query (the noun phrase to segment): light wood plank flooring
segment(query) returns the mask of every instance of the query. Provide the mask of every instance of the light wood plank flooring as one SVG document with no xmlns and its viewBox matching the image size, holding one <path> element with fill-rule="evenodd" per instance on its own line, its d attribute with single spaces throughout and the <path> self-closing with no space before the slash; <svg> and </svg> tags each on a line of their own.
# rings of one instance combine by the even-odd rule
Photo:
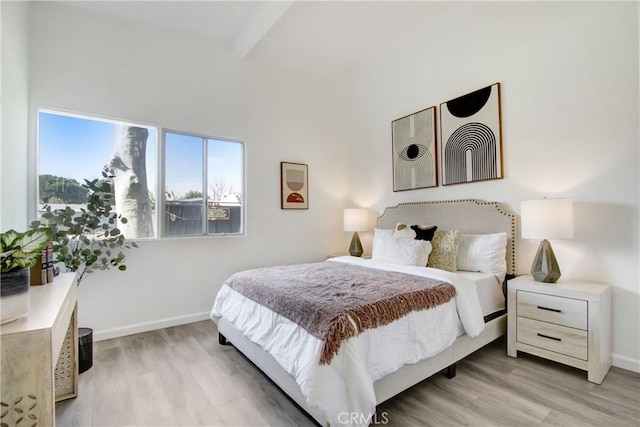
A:
<svg viewBox="0 0 640 427">
<path fill-rule="evenodd" d="M 79 397 L 58 403 L 56 421 L 58 426 L 312 426 L 314 422 L 310 419 L 233 347 L 218 345 L 216 326 L 210 320 L 94 343 L 94 366 L 80 375 Z M 379 406 L 376 416 L 379 425 L 398 426 L 455 426 L 460 425 L 519 426 L 640 426 L 640 375 L 613 367 L 601 386 L 587 382 L 585 372 L 527 355 L 514 359 L 506 356 L 505 340 L 501 339 L 469 356 L 458 364 L 456 377 L 451 380 L 439 373 Z"/>
</svg>

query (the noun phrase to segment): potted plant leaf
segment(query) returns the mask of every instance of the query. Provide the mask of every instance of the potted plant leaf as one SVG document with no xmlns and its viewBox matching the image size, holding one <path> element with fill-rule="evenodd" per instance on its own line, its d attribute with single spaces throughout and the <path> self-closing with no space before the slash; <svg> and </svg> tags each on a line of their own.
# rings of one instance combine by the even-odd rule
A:
<svg viewBox="0 0 640 427">
<path fill-rule="evenodd" d="M 114 196 L 110 177 L 103 172 L 103 179 L 86 180 L 82 186 L 86 189 L 88 196 L 86 207 L 76 210 L 68 206 L 54 210 L 50 205 L 45 205 L 40 221 L 34 221 L 31 225 L 34 229 L 44 225 L 53 229 L 53 249 L 57 263 L 63 263 L 67 271 L 78 272 L 78 285 L 87 274 L 100 270 L 107 270 L 113 267 L 121 271 L 126 270 L 124 249 L 139 246 L 134 242 L 128 242 L 118 227 L 119 223 L 127 223 L 127 219 L 115 211 L 112 206 Z M 79 328 L 79 373 L 83 372 L 92 366 L 92 328 Z"/>
<path fill-rule="evenodd" d="M 1 275 L 0 280 L 0 325 L 12 321 L 27 313 L 29 309 L 30 269 L 36 263 L 42 252 L 53 238 L 53 231 L 49 228 L 37 228 L 21 233 L 12 229 L 0 234 Z"/>
<path fill-rule="evenodd" d="M 53 249 L 57 262 L 64 264 L 67 271 L 78 272 L 78 284 L 84 279 L 85 274 L 114 267 L 121 271 L 126 270 L 124 249 L 139 246 L 134 242 L 128 242 L 118 227 L 119 223 L 127 223 L 127 219 L 115 211 L 112 206 L 113 195 L 112 190 L 112 185 L 108 176 L 103 172 L 104 179 L 85 180 L 83 187 L 88 191 L 88 200 L 86 206 L 77 211 L 69 206 L 63 208 L 55 209 L 46 204 L 40 221 L 34 221 L 31 225 L 33 229 L 45 225 L 53 230 Z"/>
</svg>

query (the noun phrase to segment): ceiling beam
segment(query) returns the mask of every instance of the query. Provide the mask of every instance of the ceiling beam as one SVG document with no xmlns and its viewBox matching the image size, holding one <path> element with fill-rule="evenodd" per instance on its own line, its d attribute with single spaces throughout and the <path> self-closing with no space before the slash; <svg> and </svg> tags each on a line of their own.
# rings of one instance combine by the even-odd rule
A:
<svg viewBox="0 0 640 427">
<path fill-rule="evenodd" d="M 294 1 L 268 1 L 262 2 L 261 7 L 249 21 L 234 43 L 232 48 L 233 56 L 238 59 L 244 59 L 249 53 L 271 29 L 285 13 L 294 2 Z"/>
</svg>

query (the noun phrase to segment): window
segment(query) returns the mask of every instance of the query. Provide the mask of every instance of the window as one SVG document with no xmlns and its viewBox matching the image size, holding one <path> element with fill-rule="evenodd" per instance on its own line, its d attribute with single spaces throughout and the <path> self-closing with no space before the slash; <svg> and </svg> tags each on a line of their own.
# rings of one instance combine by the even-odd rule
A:
<svg viewBox="0 0 640 427">
<path fill-rule="evenodd" d="M 243 176 L 243 146 L 241 142 L 192 135 L 170 131 L 164 131 L 165 149 L 165 200 L 164 235 L 168 236 L 232 234 L 239 234 L 243 232 L 243 206 L 242 202 Z"/>
<path fill-rule="evenodd" d="M 40 208 L 48 203 L 53 209 L 70 206 L 77 211 L 87 203 L 87 189 L 82 186 L 86 180 L 103 179 L 103 171 L 113 183 L 115 210 L 127 218 L 127 226 L 121 230 L 128 239 L 156 238 L 160 236 L 180 236 L 238 234 L 243 232 L 243 205 L 242 201 L 244 153 L 242 142 L 169 131 L 162 132 L 163 141 L 158 142 L 158 127 L 46 110 L 41 110 L 38 114 L 38 199 Z M 164 163 L 158 164 L 158 152 L 164 153 Z M 164 191 L 157 191 L 164 185 Z"/>
<path fill-rule="evenodd" d="M 66 114 L 43 110 L 38 113 L 38 197 L 39 207 L 47 203 L 54 209 L 69 206 L 78 211 L 87 203 L 87 189 L 82 186 L 86 180 L 103 179 L 103 171 L 113 180 L 114 195 L 113 199 L 118 212 L 128 219 L 127 226 L 119 225 L 123 233 L 129 239 L 153 238 L 157 236 L 156 211 L 156 188 L 157 128 L 134 123 L 101 119 L 85 116 Z"/>
</svg>

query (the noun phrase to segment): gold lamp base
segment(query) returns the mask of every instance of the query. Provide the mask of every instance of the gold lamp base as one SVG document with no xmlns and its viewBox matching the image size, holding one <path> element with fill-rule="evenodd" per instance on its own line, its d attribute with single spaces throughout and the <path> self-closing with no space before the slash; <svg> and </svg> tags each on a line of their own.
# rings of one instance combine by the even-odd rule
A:
<svg viewBox="0 0 640 427">
<path fill-rule="evenodd" d="M 363 253 L 363 249 L 357 232 L 354 232 L 352 239 L 350 244 L 349 253 L 351 256 L 360 257 Z"/>
<path fill-rule="evenodd" d="M 541 242 L 531 268 L 531 273 L 535 281 L 549 283 L 554 283 L 561 277 L 561 272 L 549 241 L 545 239 L 541 241 Z"/>
</svg>

